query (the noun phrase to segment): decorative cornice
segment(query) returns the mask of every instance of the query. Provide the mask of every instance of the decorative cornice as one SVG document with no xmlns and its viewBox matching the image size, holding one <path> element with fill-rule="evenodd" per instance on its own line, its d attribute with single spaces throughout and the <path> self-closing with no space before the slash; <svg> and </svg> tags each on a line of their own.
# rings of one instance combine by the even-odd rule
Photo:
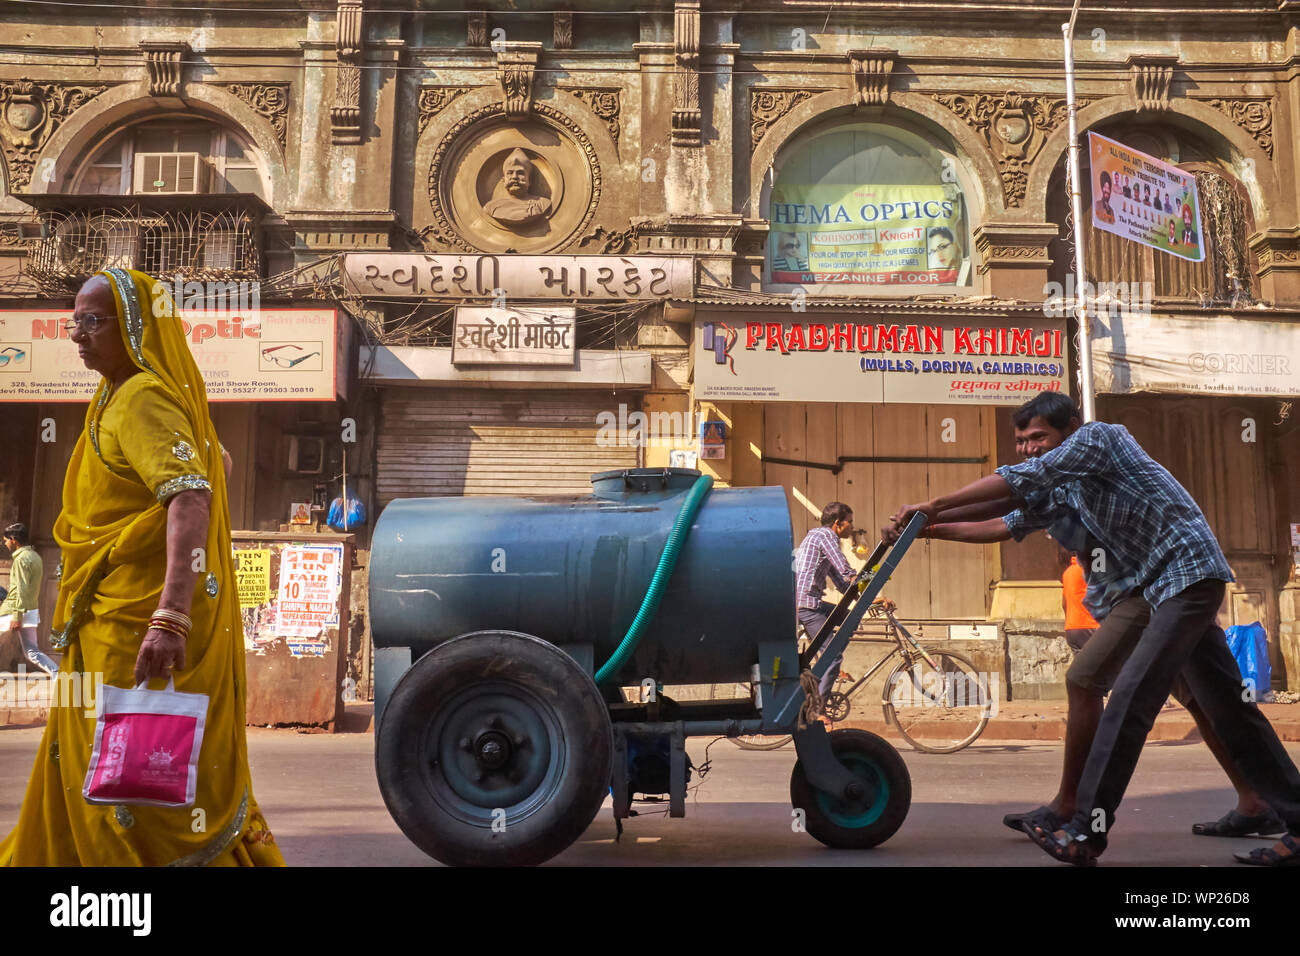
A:
<svg viewBox="0 0 1300 956">
<path fill-rule="evenodd" d="M 139 45 L 145 56 L 149 79 L 149 95 L 155 97 L 175 97 L 180 95 L 182 84 L 182 61 L 191 51 L 190 45 L 185 42 L 155 41 L 141 41 Z"/>
<path fill-rule="evenodd" d="M 702 118 L 699 85 L 699 64 L 701 13 L 699 0 L 682 0 L 674 6 L 674 106 L 671 118 L 671 142 L 673 146 L 698 147 L 702 141 Z"/>
<path fill-rule="evenodd" d="M 542 47 L 540 42 L 519 42 L 502 42 L 496 46 L 498 78 L 503 92 L 505 117 L 510 120 L 517 121 L 528 117 L 531 107 L 536 66 L 540 58 Z"/>
<path fill-rule="evenodd" d="M 1126 62 L 1129 69 L 1133 94 L 1138 104 L 1137 112 L 1150 111 L 1157 112 L 1169 110 L 1170 88 L 1174 70 L 1180 61 L 1178 56 L 1147 54 L 1134 54 L 1129 56 Z"/>
<path fill-rule="evenodd" d="M 1227 116 L 1237 125 L 1251 135 L 1271 159 L 1273 155 L 1274 145 L 1272 130 L 1273 114 L 1270 98 L 1216 98 L 1203 101 Z"/>
<path fill-rule="evenodd" d="M 1051 261 L 1048 253 L 1048 243 L 1059 234 L 1059 228 L 1053 223 L 1022 223 L 988 222 L 976 227 L 974 231 L 974 242 L 979 260 L 977 270 L 981 275 L 991 268 L 1004 267 L 1047 267 Z"/>
<path fill-rule="evenodd" d="M 621 133 L 621 90 L 614 88 L 609 89 L 593 88 L 569 88 L 567 91 L 586 105 L 606 124 L 617 151 Z"/>
<path fill-rule="evenodd" d="M 1258 260 L 1260 276 L 1277 271 L 1300 271 L 1300 226 L 1289 229 L 1274 228 L 1257 233 L 1250 237 L 1248 244 L 1251 251 Z"/>
<path fill-rule="evenodd" d="M 246 103 L 256 112 L 267 120 L 273 128 L 278 143 L 283 151 L 287 145 L 288 84 L 244 83 L 227 84 L 227 89 Z"/>
<path fill-rule="evenodd" d="M 108 89 L 107 85 L 83 85 L 73 86 L 22 79 L 11 83 L 0 83 L 0 144 L 8 169 L 8 187 L 11 192 L 24 189 L 30 184 L 36 157 L 59 125 L 78 108 Z"/>
<path fill-rule="evenodd" d="M 892 50 L 852 50 L 847 53 L 854 85 L 856 105 L 883 105 L 888 102 L 890 77 L 898 54 Z"/>
<path fill-rule="evenodd" d="M 423 134 L 431 120 L 457 97 L 468 91 L 463 87 L 426 87 L 420 90 L 418 102 L 418 121 L 419 133 Z"/>
<path fill-rule="evenodd" d="M 1001 95 L 982 93 L 933 93 L 933 99 L 951 110 L 982 136 L 996 157 L 1003 186 L 1005 202 L 1010 207 L 1022 206 L 1025 198 L 1030 169 L 1050 133 L 1066 121 L 1068 114 L 1066 100 L 1041 94 L 1024 95 L 1009 91 Z M 1080 110 L 1092 100 L 1079 96 L 1076 101 Z"/>
<path fill-rule="evenodd" d="M 750 92 L 751 136 L 750 151 L 752 155 L 770 127 L 783 116 L 800 103 L 823 91 L 806 89 L 784 90 L 761 87 L 751 87 Z"/>
</svg>

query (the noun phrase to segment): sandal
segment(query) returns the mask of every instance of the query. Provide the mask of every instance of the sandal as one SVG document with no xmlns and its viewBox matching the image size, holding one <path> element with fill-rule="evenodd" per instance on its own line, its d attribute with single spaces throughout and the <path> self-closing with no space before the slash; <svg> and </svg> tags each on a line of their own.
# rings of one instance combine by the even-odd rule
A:
<svg viewBox="0 0 1300 956">
<path fill-rule="evenodd" d="M 1032 841 L 1047 853 L 1059 861 L 1082 867 L 1094 866 L 1101 851 L 1089 845 L 1087 836 L 1078 832 L 1072 825 L 1068 823 L 1059 828 L 1065 835 L 1064 839 L 1057 838 L 1052 831 L 1044 830 L 1041 826 L 1026 823 L 1025 831 Z"/>
<path fill-rule="evenodd" d="M 1283 856 L 1270 847 L 1257 848 L 1245 853 L 1235 853 L 1233 857 L 1240 862 L 1252 865 L 1275 867 L 1291 867 L 1300 866 L 1300 841 L 1289 833 L 1283 835 L 1280 842 L 1290 851 L 1288 855 Z"/>
<path fill-rule="evenodd" d="M 1265 813 L 1253 816 L 1246 816 L 1234 809 L 1229 811 L 1217 821 L 1193 824 L 1192 832 L 1197 835 L 1224 837 L 1269 836 L 1285 832 L 1286 826 L 1280 817 L 1270 808 Z"/>
<path fill-rule="evenodd" d="M 1044 805 L 1033 810 L 1022 813 L 1008 813 L 1003 818 L 1003 824 L 1017 833 L 1022 834 L 1026 832 L 1025 828 L 1026 824 L 1043 826 L 1046 830 L 1053 831 L 1059 829 L 1064 821 L 1055 814 L 1048 806 Z"/>
</svg>

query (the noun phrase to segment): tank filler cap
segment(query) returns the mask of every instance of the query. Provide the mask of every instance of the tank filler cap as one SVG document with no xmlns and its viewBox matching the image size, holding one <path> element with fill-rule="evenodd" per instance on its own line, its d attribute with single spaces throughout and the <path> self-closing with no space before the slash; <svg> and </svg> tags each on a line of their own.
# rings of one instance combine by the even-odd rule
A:
<svg viewBox="0 0 1300 956">
<path fill-rule="evenodd" d="M 632 495 L 652 495 L 669 496 L 689 490 L 702 473 L 696 469 L 674 468 L 636 468 L 612 470 L 591 475 L 594 497 L 611 500 L 624 499 Z"/>
</svg>

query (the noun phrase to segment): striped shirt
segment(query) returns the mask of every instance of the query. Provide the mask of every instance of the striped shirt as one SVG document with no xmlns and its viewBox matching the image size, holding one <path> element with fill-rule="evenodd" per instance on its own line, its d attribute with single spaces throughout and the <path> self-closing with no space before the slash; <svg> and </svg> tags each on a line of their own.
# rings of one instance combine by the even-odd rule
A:
<svg viewBox="0 0 1300 956">
<path fill-rule="evenodd" d="M 827 577 L 831 577 L 837 589 L 842 592 L 847 590 L 855 574 L 840 548 L 839 539 L 829 526 L 821 526 L 810 530 L 797 550 L 795 562 L 797 609 L 807 608 L 816 609 L 822 601 Z"/>
<path fill-rule="evenodd" d="M 1233 574 L 1199 507 L 1168 471 L 1148 456 L 1123 426 L 1091 421 L 1077 429 L 1057 448 L 1022 463 L 998 467 L 996 472 L 1008 482 L 1014 495 L 1031 506 L 1002 518 L 1017 541 L 1028 531 L 1047 526 L 1052 516 L 1064 512 L 1073 515 L 1103 550 L 1102 557 L 1114 570 L 1129 569 L 1152 609 L 1201 579 L 1234 581 Z"/>
</svg>

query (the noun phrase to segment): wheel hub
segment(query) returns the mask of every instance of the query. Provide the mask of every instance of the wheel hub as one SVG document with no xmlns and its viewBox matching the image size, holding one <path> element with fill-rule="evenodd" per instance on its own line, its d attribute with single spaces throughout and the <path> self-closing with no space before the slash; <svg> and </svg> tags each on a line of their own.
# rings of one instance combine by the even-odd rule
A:
<svg viewBox="0 0 1300 956">
<path fill-rule="evenodd" d="M 476 759 L 480 767 L 487 771 L 496 771 L 509 763 L 513 754 L 512 742 L 500 731 L 488 731 L 480 735 L 474 746 Z"/>
</svg>

